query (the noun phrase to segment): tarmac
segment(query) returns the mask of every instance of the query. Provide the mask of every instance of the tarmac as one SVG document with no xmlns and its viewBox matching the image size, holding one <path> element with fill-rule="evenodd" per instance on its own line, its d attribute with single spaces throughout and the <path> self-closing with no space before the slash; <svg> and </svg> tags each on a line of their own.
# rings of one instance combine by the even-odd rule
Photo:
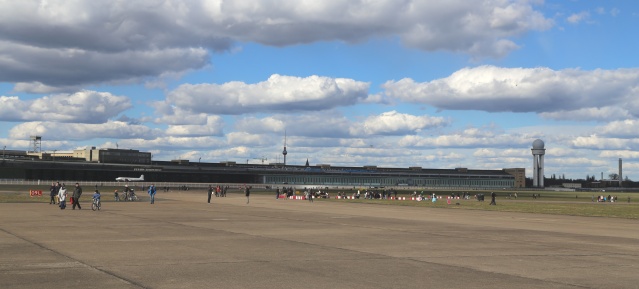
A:
<svg viewBox="0 0 639 289">
<path fill-rule="evenodd" d="M 231 193 L 225 198 L 212 198 L 212 204 L 206 203 L 206 192 L 159 192 L 154 205 L 147 202 L 104 202 L 101 212 L 90 210 L 90 196 L 81 198 L 82 210 L 61 209 L 46 203 L 0 203 L 0 288 L 485 288 L 639 288 L 639 224 L 637 220 L 395 206 L 354 203 L 346 200 L 338 202 L 290 200 L 276 200 L 275 196 L 253 195 L 249 204 L 241 193 Z"/>
</svg>

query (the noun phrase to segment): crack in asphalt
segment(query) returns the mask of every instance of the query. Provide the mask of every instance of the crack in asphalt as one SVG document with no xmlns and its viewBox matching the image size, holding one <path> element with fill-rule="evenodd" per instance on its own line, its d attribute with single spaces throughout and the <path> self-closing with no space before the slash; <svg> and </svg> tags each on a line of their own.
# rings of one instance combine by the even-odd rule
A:
<svg viewBox="0 0 639 289">
<path fill-rule="evenodd" d="M 127 284 L 132 285 L 136 287 L 143 288 L 150 288 L 143 285 L 135 281 L 122 276 L 116 274 L 107 270 L 101 269 L 74 258 L 61 252 L 48 247 L 40 243 L 30 240 L 26 238 L 13 233 L 3 228 L 0 228 L 0 231 L 33 245 L 42 249 L 53 253 L 73 261 L 73 262 L 52 263 L 55 264 L 62 264 L 75 263 L 80 265 L 80 267 L 88 268 L 95 271 L 102 273 L 115 278 Z M 54 266 L 48 268 L 64 268 L 66 267 Z M 35 266 L 41 268 L 46 268 L 46 266 Z M 38 265 L 43 265 L 43 263 Z"/>
</svg>

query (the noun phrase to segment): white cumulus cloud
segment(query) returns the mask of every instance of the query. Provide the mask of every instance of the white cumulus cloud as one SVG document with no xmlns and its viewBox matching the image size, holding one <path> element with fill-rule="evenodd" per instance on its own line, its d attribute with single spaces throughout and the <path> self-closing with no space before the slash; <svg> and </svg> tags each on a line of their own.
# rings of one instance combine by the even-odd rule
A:
<svg viewBox="0 0 639 289">
<path fill-rule="evenodd" d="M 400 138 L 397 142 L 398 145 L 405 147 L 421 147 L 454 148 L 470 148 L 481 147 L 504 148 L 509 148 L 515 146 L 527 146 L 531 141 L 529 138 L 523 135 L 514 134 L 498 133 L 488 130 L 478 130 L 474 128 L 470 128 L 459 132 L 427 137 L 416 135 L 407 135 Z"/>
<path fill-rule="evenodd" d="M 257 112 L 284 112 L 324 110 L 340 106 L 354 105 L 368 97 L 369 84 L 351 79 L 323 77 L 319 76 L 299 77 L 276 75 L 272 75 L 267 81 L 253 84 L 235 81 L 222 84 L 184 84 L 169 92 L 166 99 L 167 104 L 197 113 L 223 114 L 227 115 Z"/>
<path fill-rule="evenodd" d="M 607 137 L 617 138 L 630 139 L 639 137 L 639 120 L 633 119 L 629 119 L 621 121 L 614 121 L 602 126 L 595 128 L 595 130 L 599 135 Z"/>
<path fill-rule="evenodd" d="M 40 121 L 34 122 L 25 122 L 13 127 L 9 131 L 9 137 L 13 139 L 28 139 L 32 135 L 42 136 L 43 139 L 52 140 L 86 140 L 102 138 L 129 139 L 135 138 L 148 139 L 153 139 L 163 134 L 161 130 L 157 129 L 153 129 L 142 125 L 132 125 L 124 122 L 116 121 L 109 121 L 104 123 L 96 124 L 68 123 L 61 123 Z"/>
<path fill-rule="evenodd" d="M 0 121 L 38 121 L 61 122 L 98 123 L 102 123 L 116 116 L 132 106 L 129 98 L 124 96 L 117 96 L 107 92 L 99 92 L 87 90 L 83 90 L 72 94 L 57 94 L 31 100 L 22 100 L 18 97 L 12 96 L 0 96 Z"/>
<path fill-rule="evenodd" d="M 589 18 L 590 17 L 590 13 L 587 11 L 581 11 L 583 12 L 575 13 L 574 13 L 567 17 L 567 21 L 572 24 L 577 24 Z"/>
<path fill-rule="evenodd" d="M 440 117 L 422 116 L 418 116 L 407 114 L 399 113 L 396 111 L 389 111 L 375 116 L 371 116 L 361 123 L 354 125 L 351 129 L 351 135 L 397 135 L 414 134 L 424 130 L 446 126 L 449 122 L 444 118 Z"/>
<path fill-rule="evenodd" d="M 572 142 L 572 147 L 579 149 L 606 150 L 633 150 L 639 149 L 639 140 L 633 139 L 629 139 L 608 137 L 601 137 L 597 135 L 591 135 L 589 136 L 584 136 L 576 137 Z"/>
<path fill-rule="evenodd" d="M 179 136 L 222 136 L 223 134 L 224 122 L 221 117 L 217 116 L 208 116 L 205 124 L 199 125 L 170 125 L 166 130 L 166 135 Z"/>
<path fill-rule="evenodd" d="M 545 113 L 549 117 L 559 118 L 555 112 L 571 112 L 562 117 L 573 115 L 576 121 L 583 117 L 583 111 L 597 111 L 595 117 L 599 119 L 606 117 L 614 119 L 619 116 L 609 112 L 616 111 L 639 116 L 639 103 L 636 96 L 639 89 L 639 69 L 594 70 L 588 71 L 577 69 L 555 70 L 547 68 L 505 68 L 493 66 L 480 66 L 478 67 L 461 69 L 448 77 L 427 82 L 419 83 L 407 78 L 397 81 L 388 81 L 383 86 L 387 95 L 408 102 L 428 104 L 441 109 L 456 110 L 480 110 L 490 112 L 528 112 Z"/>
</svg>

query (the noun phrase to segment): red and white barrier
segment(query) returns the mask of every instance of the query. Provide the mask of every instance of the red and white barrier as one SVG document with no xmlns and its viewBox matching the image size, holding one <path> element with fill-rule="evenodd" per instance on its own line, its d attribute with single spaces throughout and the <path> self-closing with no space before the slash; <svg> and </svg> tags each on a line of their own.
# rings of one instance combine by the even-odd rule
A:
<svg viewBox="0 0 639 289">
<path fill-rule="evenodd" d="M 43 191 L 41 190 L 30 190 L 30 197 L 35 197 L 33 196 L 42 197 Z"/>
</svg>

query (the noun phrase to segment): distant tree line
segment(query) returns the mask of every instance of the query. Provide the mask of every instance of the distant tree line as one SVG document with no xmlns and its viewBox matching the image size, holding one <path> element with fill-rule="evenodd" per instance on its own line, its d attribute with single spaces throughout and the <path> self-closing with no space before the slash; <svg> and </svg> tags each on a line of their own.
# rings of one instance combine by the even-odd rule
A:
<svg viewBox="0 0 639 289">
<path fill-rule="evenodd" d="M 549 177 L 544 177 L 544 186 L 547 187 L 557 186 L 561 186 L 565 183 L 579 183 L 583 188 L 600 187 L 614 187 L 619 186 L 619 175 L 614 173 L 608 175 L 609 179 L 602 183 L 601 180 L 598 180 L 595 175 L 587 175 L 585 179 L 576 179 L 566 178 L 564 174 L 560 175 L 553 174 Z M 622 185 L 624 187 L 635 188 L 639 188 L 639 182 L 635 182 L 630 179 L 626 176 L 623 180 Z M 526 187 L 532 187 L 533 183 L 532 178 L 526 178 Z"/>
</svg>

